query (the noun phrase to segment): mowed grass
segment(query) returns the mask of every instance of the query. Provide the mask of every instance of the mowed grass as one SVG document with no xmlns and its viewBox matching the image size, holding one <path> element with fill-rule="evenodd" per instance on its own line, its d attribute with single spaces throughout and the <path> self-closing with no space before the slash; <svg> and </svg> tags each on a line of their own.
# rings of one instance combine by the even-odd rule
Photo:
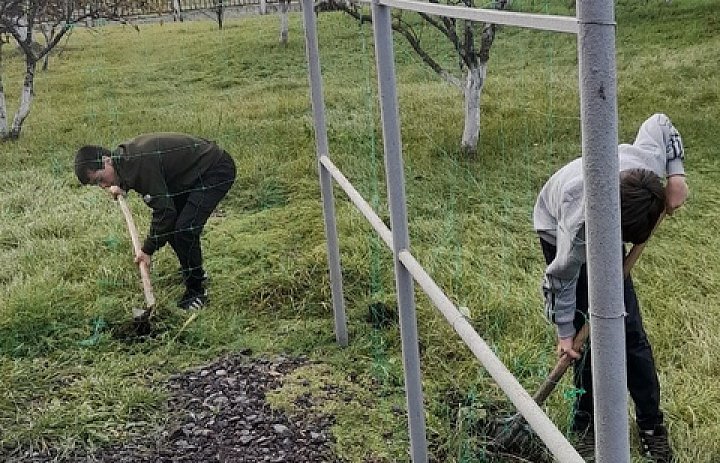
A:
<svg viewBox="0 0 720 463">
<path fill-rule="evenodd" d="M 0 455 L 7 457 L 19 449 L 54 449 L 62 455 L 155 434 L 174 412 L 163 409 L 166 377 L 231 352 L 252 350 L 255 355 L 304 355 L 320 363 L 294 373 L 286 388 L 272 395 L 278 407 L 292 409 L 292 397 L 308 392 L 322 398 L 321 411 L 336 414 L 336 451 L 346 461 L 409 461 L 398 325 L 370 323 L 369 306 L 395 305 L 391 256 L 339 189 L 336 198 L 351 345 L 342 349 L 335 344 L 301 19 L 293 13 L 288 48 L 279 45 L 277 17 L 230 19 L 222 32 L 211 22 L 97 28 L 93 32 L 76 28 L 61 54 L 52 55 L 49 72 L 37 72 L 35 101 L 20 141 L 0 145 L 0 258 L 0 389 Z M 554 170 L 580 153 L 575 38 L 562 35 L 502 27 L 494 46 L 483 100 L 482 133 L 478 157 L 464 160 L 458 149 L 462 126 L 461 92 L 437 79 L 398 38 L 396 52 L 412 251 L 456 303 L 469 308 L 473 325 L 531 392 L 541 383 L 555 359 L 553 328 L 543 319 L 538 287 L 544 264 L 532 230 L 531 212 L 537 190 Z M 679 462 L 720 461 L 720 390 L 718 286 L 720 271 L 720 239 L 715 231 L 720 205 L 720 166 L 714 141 L 720 84 L 716 74 L 720 6 L 709 0 L 619 2 L 617 13 L 620 139 L 629 143 L 641 121 L 654 112 L 668 112 L 685 139 L 691 196 L 686 206 L 662 225 L 634 271 L 646 326 L 653 344 L 663 387 L 663 405 Z M 204 240 L 212 306 L 193 317 L 174 308 L 181 293 L 174 256 L 168 248 L 157 253 L 152 275 L 158 303 L 151 337 L 140 340 L 128 333 L 132 308 L 144 302 L 121 211 L 101 190 L 79 187 L 72 171 L 73 151 L 86 142 L 112 146 L 141 132 L 183 131 L 217 140 L 236 160 L 239 174 L 234 188 L 206 228 Z M 331 157 L 384 219 L 387 213 L 371 26 L 361 26 L 341 14 L 325 13 L 318 17 Z M 479 423 L 513 413 L 507 399 L 421 293 L 417 298 L 429 447 L 433 461 L 461 462 L 484 461 L 484 436 L 474 429 Z M 5 46 L 3 82 L 13 111 L 22 77 L 19 57 Z M 572 391 L 567 377 L 546 408 L 561 429 L 567 429 Z M 451 66 L 456 61 L 430 27 L 421 34 Z M 148 227 L 149 211 L 135 195 L 130 203 L 141 231 Z M 515 6 L 526 10 L 568 12 L 562 8 L 529 1 Z M 345 391 L 342 397 L 324 397 L 326 383 Z"/>
</svg>

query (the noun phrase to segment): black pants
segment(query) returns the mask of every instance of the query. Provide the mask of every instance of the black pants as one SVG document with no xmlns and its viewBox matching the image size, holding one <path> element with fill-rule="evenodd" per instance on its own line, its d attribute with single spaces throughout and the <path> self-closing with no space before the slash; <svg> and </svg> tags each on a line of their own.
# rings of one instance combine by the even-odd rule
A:
<svg viewBox="0 0 720 463">
<path fill-rule="evenodd" d="M 235 180 L 236 170 L 234 162 L 230 156 L 224 152 L 222 156 L 199 180 L 197 184 L 187 192 L 174 196 L 173 200 L 178 214 L 173 233 L 168 241 L 176 254 L 181 267 L 185 284 L 189 290 L 201 291 L 204 278 L 203 260 L 200 236 L 208 219 L 218 204 L 225 196 Z"/>
<path fill-rule="evenodd" d="M 624 281 L 624 301 L 626 314 L 625 323 L 627 376 L 628 388 L 635 407 L 637 424 L 640 429 L 653 429 L 655 425 L 663 423 L 663 416 L 660 410 L 660 388 L 651 347 L 644 329 L 637 298 L 631 278 L 628 276 Z M 590 349 L 586 348 L 581 359 L 574 363 L 574 383 L 576 388 L 586 390 L 576 400 L 573 419 L 573 429 L 577 431 L 585 430 L 593 424 L 593 407 L 591 362 Z M 588 316 L 588 289 L 586 265 L 582 265 L 576 290 L 576 311 L 574 322 L 577 331 L 582 327 Z M 546 263 L 552 262 L 556 254 L 556 247 L 541 239 L 541 244 Z"/>
</svg>

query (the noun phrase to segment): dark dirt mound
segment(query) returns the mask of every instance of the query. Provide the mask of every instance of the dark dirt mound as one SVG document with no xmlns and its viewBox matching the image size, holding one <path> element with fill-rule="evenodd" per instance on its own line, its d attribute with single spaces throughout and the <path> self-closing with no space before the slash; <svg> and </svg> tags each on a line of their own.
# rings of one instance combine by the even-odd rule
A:
<svg viewBox="0 0 720 463">
<path fill-rule="evenodd" d="M 91 455 L 60 456 L 55 452 L 35 452 L 19 449 L 12 452 L 7 461 L 18 462 L 109 462 L 117 463 L 202 462 L 309 462 L 318 463 L 339 461 L 333 454 L 330 448 L 332 437 L 329 431 L 332 421 L 332 417 L 307 415 L 291 417 L 271 409 L 265 400 L 265 393 L 279 386 L 283 376 L 308 361 L 281 357 L 273 359 L 253 359 L 243 356 L 230 356 L 199 369 L 171 377 L 169 384 L 171 395 L 168 405 L 169 412 L 178 418 L 169 420 L 170 425 L 155 436 L 102 448 Z"/>
</svg>

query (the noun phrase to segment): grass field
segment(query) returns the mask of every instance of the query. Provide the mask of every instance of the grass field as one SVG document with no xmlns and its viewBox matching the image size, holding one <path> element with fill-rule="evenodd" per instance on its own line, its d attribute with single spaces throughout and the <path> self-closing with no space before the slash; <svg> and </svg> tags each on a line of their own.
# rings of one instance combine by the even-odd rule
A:
<svg viewBox="0 0 720 463">
<path fill-rule="evenodd" d="M 250 349 L 257 355 L 305 355 L 321 363 L 298 370 L 286 389 L 273 395 L 277 407 L 291 407 L 292 397 L 330 382 L 350 391 L 355 399 L 325 405 L 336 417 L 336 452 L 347 461 L 407 461 L 407 443 L 398 325 L 376 326 L 369 322 L 369 306 L 395 307 L 391 257 L 342 193 L 336 196 L 350 334 L 350 347 L 338 348 L 334 338 L 301 19 L 292 14 L 289 47 L 277 45 L 279 22 L 275 16 L 229 20 L 221 32 L 210 22 L 99 28 L 95 31 L 75 30 L 60 54 L 52 56 L 49 71 L 36 75 L 36 97 L 20 141 L 0 144 L 0 386 L 0 455 L 15 448 L 89 449 L 155 432 L 168 419 L 166 377 L 229 352 Z M 535 390 L 554 362 L 554 333 L 542 314 L 538 285 L 544 264 L 532 230 L 531 213 L 537 191 L 554 170 L 580 153 L 575 38 L 503 27 L 494 46 L 483 102 L 481 145 L 476 159 L 464 160 L 458 149 L 462 128 L 461 92 L 438 80 L 398 38 L 396 49 L 412 252 L 458 305 L 468 306 L 475 327 L 529 390 Z M 720 462 L 720 334 L 720 238 L 715 228 L 720 210 L 720 165 L 714 140 L 720 106 L 717 58 L 720 54 L 720 4 L 714 0 L 617 2 L 620 140 L 630 142 L 639 124 L 654 112 L 667 112 L 684 137 L 691 197 L 684 208 L 663 224 L 634 271 L 646 327 L 653 344 L 663 389 L 663 405 L 679 462 Z M 179 130 L 217 140 L 238 162 L 238 181 L 203 235 L 212 306 L 193 319 L 174 307 L 181 293 L 174 254 L 167 248 L 157 253 L 152 275 L 159 304 L 152 337 L 139 343 L 125 335 L 132 307 L 142 305 L 142 293 L 121 211 L 100 189 L 79 187 L 71 167 L 76 148 L 87 143 L 112 146 L 138 133 Z M 371 29 L 333 12 L 318 17 L 331 157 L 383 218 L 387 215 Z M 493 412 L 511 413 L 508 401 L 423 295 L 417 297 L 429 445 L 433 462 L 483 462 L 483 437 L 472 430 Z M 19 57 L 5 46 L 3 82 L 13 111 L 22 77 Z M 568 378 L 546 408 L 562 430 L 567 429 L 572 393 Z M 149 213 L 137 195 L 130 198 L 141 231 L 147 228 Z M 544 2 L 524 2 L 529 10 L 544 11 Z M 437 49 L 452 64 L 452 55 L 438 40 Z"/>
</svg>

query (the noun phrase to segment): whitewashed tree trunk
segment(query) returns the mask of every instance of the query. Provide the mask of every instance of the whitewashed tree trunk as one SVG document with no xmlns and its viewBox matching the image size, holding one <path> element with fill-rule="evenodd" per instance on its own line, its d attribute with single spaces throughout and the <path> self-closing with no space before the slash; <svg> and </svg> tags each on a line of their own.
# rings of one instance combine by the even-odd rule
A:
<svg viewBox="0 0 720 463">
<path fill-rule="evenodd" d="M 182 14 L 180 0 L 173 0 L 172 4 L 173 6 L 173 19 L 176 23 L 178 21 L 183 22 L 184 19 Z"/>
<path fill-rule="evenodd" d="M 464 128 L 461 146 L 464 152 L 471 154 L 477 153 L 477 146 L 479 138 L 480 122 L 480 98 L 485 81 L 487 69 L 487 64 L 485 63 L 468 69 L 466 83 L 464 88 L 465 110 L 465 117 Z"/>
<path fill-rule="evenodd" d="M 287 47 L 288 41 L 288 37 L 289 21 L 288 16 L 289 4 L 289 0 L 279 0 L 280 29 L 280 43 L 283 47 Z"/>
<path fill-rule="evenodd" d="M 19 37 L 22 41 L 26 41 L 27 40 L 27 36 L 29 31 L 27 21 L 27 17 L 24 16 L 17 19 L 17 27 L 16 25 L 15 29 L 18 33 Z"/>
<path fill-rule="evenodd" d="M 26 72 L 19 106 L 14 118 L 11 130 L 10 129 L 9 138 L 14 139 L 18 138 L 22 129 L 22 126 L 29 113 L 34 93 L 34 75 L 36 66 L 36 62 L 33 60 L 29 60 L 26 64 Z"/>
<path fill-rule="evenodd" d="M 8 123 L 6 105 L 5 100 L 4 89 L 2 84 L 2 80 L 0 78 L 0 139 L 5 139 L 8 135 Z"/>
<path fill-rule="evenodd" d="M 267 1 L 265 0 L 260 0 L 260 14 L 263 15 L 267 13 Z"/>
<path fill-rule="evenodd" d="M 89 15 L 88 16 L 85 20 L 85 26 L 90 28 L 94 27 L 94 19 L 92 16 L 92 8 L 89 4 L 85 9 L 85 14 Z"/>
<path fill-rule="evenodd" d="M 0 139 L 6 138 L 8 134 L 8 122 L 7 115 L 6 102 L 2 78 L 2 44 L 0 41 Z"/>
</svg>

